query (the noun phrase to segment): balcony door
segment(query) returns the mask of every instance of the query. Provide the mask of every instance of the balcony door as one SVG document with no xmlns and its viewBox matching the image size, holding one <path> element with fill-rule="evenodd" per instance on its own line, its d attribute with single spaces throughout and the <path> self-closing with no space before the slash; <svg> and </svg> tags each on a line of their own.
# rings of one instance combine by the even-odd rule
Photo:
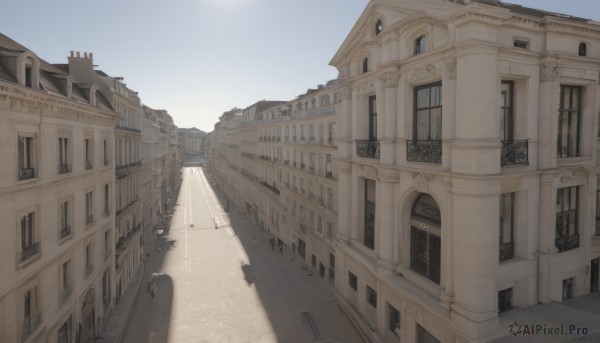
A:
<svg viewBox="0 0 600 343">
<path fill-rule="evenodd" d="M 511 141 L 514 139 L 513 134 L 514 123 L 513 112 L 513 103 L 514 81 L 502 81 L 501 86 L 501 97 L 500 101 L 501 105 L 500 132 L 500 138 L 504 141 Z"/>
</svg>

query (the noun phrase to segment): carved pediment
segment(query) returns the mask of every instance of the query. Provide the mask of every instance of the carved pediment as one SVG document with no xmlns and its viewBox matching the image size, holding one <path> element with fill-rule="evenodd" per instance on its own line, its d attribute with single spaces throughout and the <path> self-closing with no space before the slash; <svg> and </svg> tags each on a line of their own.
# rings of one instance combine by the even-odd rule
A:
<svg viewBox="0 0 600 343">
<path fill-rule="evenodd" d="M 377 177 L 378 171 L 376 167 L 364 165 L 361 165 L 358 170 L 358 175 L 365 178 L 373 180 L 377 180 Z"/>
<path fill-rule="evenodd" d="M 438 79 L 440 78 L 440 74 L 437 68 L 430 64 L 418 68 L 412 72 L 408 81 L 412 83 Z"/>
</svg>

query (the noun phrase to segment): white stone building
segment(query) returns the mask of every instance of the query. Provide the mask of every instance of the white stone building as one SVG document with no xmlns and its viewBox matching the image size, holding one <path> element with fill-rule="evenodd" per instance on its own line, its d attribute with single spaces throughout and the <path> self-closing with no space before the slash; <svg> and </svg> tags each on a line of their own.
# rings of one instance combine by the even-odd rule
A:
<svg viewBox="0 0 600 343">
<path fill-rule="evenodd" d="M 598 160 L 598 133 L 600 50 L 600 26 L 596 22 L 510 5 L 498 1 L 371 0 L 330 63 L 339 70 L 340 96 L 336 124 L 338 155 L 334 168 L 338 174 L 339 199 L 348 199 L 339 203 L 336 260 L 336 287 L 379 338 L 389 342 L 465 342 L 490 340 L 508 334 L 509 309 L 567 299 L 598 291 L 598 263 L 600 255 Z"/>
<path fill-rule="evenodd" d="M 111 92 L 98 84 L 81 81 L 71 75 L 66 65 L 50 65 L 25 47 L 0 34 L 0 155 L 3 162 L 0 167 L 0 219 L 3 228 L 1 236 L 2 270 L 3 277 L 0 281 L 0 342 L 72 342 L 77 338 L 81 342 L 92 342 L 113 307 L 115 278 L 114 257 L 114 212 L 115 168 L 114 151 L 115 141 L 114 128 L 118 119 L 109 100 Z"/>
</svg>

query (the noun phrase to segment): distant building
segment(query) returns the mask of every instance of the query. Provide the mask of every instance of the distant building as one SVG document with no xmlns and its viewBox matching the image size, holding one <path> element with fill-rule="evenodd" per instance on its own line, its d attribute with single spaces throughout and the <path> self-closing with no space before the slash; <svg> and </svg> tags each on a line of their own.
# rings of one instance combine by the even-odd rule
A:
<svg viewBox="0 0 600 343">
<path fill-rule="evenodd" d="M 207 134 L 203 131 L 196 128 L 179 128 L 178 133 L 180 140 L 183 145 L 183 149 L 185 154 L 206 157 L 206 140 Z"/>
</svg>

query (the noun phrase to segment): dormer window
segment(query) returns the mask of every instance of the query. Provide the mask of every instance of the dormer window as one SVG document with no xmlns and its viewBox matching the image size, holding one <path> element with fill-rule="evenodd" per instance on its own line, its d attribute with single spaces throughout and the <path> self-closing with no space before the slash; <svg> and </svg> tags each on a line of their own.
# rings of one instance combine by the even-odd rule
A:
<svg viewBox="0 0 600 343">
<path fill-rule="evenodd" d="M 578 54 L 579 56 L 583 56 L 583 57 L 587 56 L 587 44 L 583 42 L 582 41 L 579 45 Z"/>
<path fill-rule="evenodd" d="M 416 55 L 424 53 L 426 49 L 425 45 L 426 41 L 426 39 L 425 35 L 422 35 L 415 40 L 415 47 L 414 54 Z"/>
<path fill-rule="evenodd" d="M 35 89 L 39 88 L 38 83 L 39 85 L 39 72 L 38 68 L 39 68 L 38 62 L 31 57 L 27 55 L 24 59 L 22 67 L 23 67 L 20 82 L 23 85 L 29 88 L 35 88 Z"/>
<path fill-rule="evenodd" d="M 363 73 L 369 72 L 368 71 L 368 58 L 364 58 L 362 68 Z"/>
<path fill-rule="evenodd" d="M 375 34 L 376 36 L 380 34 L 383 30 L 383 24 L 381 20 L 379 20 L 376 22 L 375 29 Z"/>
</svg>

